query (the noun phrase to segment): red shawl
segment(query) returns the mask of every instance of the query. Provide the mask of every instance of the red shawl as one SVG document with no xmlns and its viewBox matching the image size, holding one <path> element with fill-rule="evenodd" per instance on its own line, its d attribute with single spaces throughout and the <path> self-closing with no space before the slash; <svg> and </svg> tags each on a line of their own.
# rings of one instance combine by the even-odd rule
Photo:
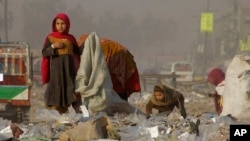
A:
<svg viewBox="0 0 250 141">
<path fill-rule="evenodd" d="M 43 46 L 45 47 L 45 43 L 50 35 L 51 36 L 61 39 L 67 39 L 71 41 L 76 47 L 77 45 L 77 44 L 76 40 L 74 36 L 68 33 L 70 28 L 70 21 L 68 17 L 65 13 L 58 13 L 53 20 L 52 25 L 52 31 L 46 38 Z M 42 83 L 45 84 L 49 82 L 50 76 L 50 72 L 49 74 L 50 68 L 50 58 L 48 57 L 43 56 L 41 65 L 42 79 Z M 57 18 L 59 18 L 65 21 L 67 25 L 65 32 L 61 33 L 56 30 L 55 22 Z M 76 68 L 74 69 L 77 69 L 79 64 L 79 60 L 80 60 L 79 56 L 75 55 L 74 54 L 75 66 Z"/>
</svg>

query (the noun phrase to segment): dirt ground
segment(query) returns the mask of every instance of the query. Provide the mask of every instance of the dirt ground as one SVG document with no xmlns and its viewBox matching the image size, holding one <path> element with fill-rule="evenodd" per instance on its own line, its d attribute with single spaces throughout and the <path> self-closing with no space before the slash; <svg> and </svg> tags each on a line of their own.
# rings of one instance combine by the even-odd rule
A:
<svg viewBox="0 0 250 141">
<path fill-rule="evenodd" d="M 198 116 L 202 114 L 203 113 L 215 113 L 215 111 L 214 102 L 212 97 L 203 97 L 205 98 L 200 98 L 194 101 L 190 102 L 186 102 L 185 105 L 186 110 L 189 115 Z"/>
</svg>

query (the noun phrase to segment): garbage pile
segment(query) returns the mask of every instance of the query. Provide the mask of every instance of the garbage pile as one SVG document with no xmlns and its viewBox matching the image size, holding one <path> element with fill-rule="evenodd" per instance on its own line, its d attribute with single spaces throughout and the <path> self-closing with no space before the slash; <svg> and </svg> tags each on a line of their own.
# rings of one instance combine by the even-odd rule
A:
<svg viewBox="0 0 250 141">
<path fill-rule="evenodd" d="M 44 122 L 26 125 L 18 125 L 2 119 L 0 121 L 0 140 L 7 140 L 13 138 L 15 138 L 21 141 L 36 141 L 45 140 L 76 141 L 81 140 L 83 141 L 103 139 L 127 141 L 164 141 L 169 140 L 173 141 L 206 140 L 221 141 L 229 139 L 229 125 L 231 124 L 238 123 L 229 116 L 218 117 L 209 113 L 203 114 L 200 118 L 177 119 L 173 119 L 174 113 L 168 117 L 162 116 L 154 116 L 147 119 L 136 114 L 126 115 L 116 115 L 112 117 L 108 117 L 105 113 L 101 113 L 87 119 L 82 117 L 75 121 L 75 119 L 69 115 L 65 115 L 56 121 L 48 118 Z M 17 130 L 13 130 L 12 126 L 15 126 Z M 62 118 L 66 118 L 63 121 Z"/>
<path fill-rule="evenodd" d="M 154 114 L 148 117 L 137 113 L 136 111 L 132 114 L 125 114 L 118 113 L 113 116 L 108 116 L 104 111 L 85 118 L 82 114 L 76 114 L 72 108 L 69 109 L 69 113 L 61 115 L 56 111 L 43 108 L 39 108 L 35 110 L 35 117 L 41 122 L 31 123 L 27 125 L 12 123 L 11 121 L 0 119 L 0 140 L 17 139 L 21 141 L 75 141 L 90 141 L 88 140 L 99 141 L 103 140 L 110 141 L 164 141 L 168 140 L 173 141 L 188 141 L 192 140 L 196 141 L 208 141 L 210 140 L 217 141 L 229 140 L 229 128 L 230 124 L 235 124 L 239 121 L 237 121 L 229 115 L 225 116 L 218 116 L 214 113 L 204 113 L 199 116 L 188 115 L 186 119 L 182 118 L 177 109 L 176 109 L 167 116 L 167 113 Z M 136 103 L 142 106 L 146 102 L 149 97 L 149 93 L 143 93 L 142 96 L 133 96 L 128 100 L 132 103 Z"/>
</svg>

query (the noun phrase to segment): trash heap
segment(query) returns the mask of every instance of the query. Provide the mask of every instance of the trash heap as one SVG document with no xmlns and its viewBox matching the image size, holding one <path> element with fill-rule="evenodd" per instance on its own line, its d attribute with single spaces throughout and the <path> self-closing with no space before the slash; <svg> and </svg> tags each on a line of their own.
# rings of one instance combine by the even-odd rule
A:
<svg viewBox="0 0 250 141">
<path fill-rule="evenodd" d="M 163 115 L 159 115 L 153 116 L 147 119 L 143 116 L 135 114 L 126 115 L 118 114 L 112 117 L 108 117 L 105 113 L 99 113 L 99 114 L 88 118 L 84 118 L 77 115 L 74 118 L 69 115 L 65 115 L 56 120 L 52 120 L 52 118 L 44 118 L 46 121 L 34 124 L 24 125 L 20 124 L 18 125 L 2 119 L 0 121 L 0 140 L 5 140 L 15 138 L 21 141 L 38 141 L 43 140 L 78 141 L 98 140 L 103 139 L 127 141 L 164 141 L 168 140 L 173 141 L 186 141 L 195 140 L 199 141 L 206 140 L 221 141 L 229 139 L 229 125 L 237 123 L 232 117 L 228 116 L 218 117 L 210 113 L 203 114 L 198 118 L 189 117 L 186 119 L 179 118 L 179 119 L 174 118 L 177 114 L 175 111 L 167 117 Z M 17 130 L 13 130 L 13 126 L 14 124 Z"/>
<path fill-rule="evenodd" d="M 23 141 L 77 141 L 90 141 L 88 140 L 99 141 L 103 140 L 110 141 L 176 141 L 188 141 L 192 140 L 196 141 L 224 141 L 229 140 L 229 130 L 230 124 L 235 124 L 240 122 L 230 116 L 218 116 L 214 113 L 204 113 L 199 116 L 188 115 L 186 119 L 183 119 L 178 110 L 176 109 L 167 116 L 166 115 L 167 113 L 154 114 L 149 117 L 137 113 L 136 111 L 132 114 L 123 114 L 119 113 L 109 116 L 103 112 L 98 113 L 89 117 L 85 117 L 81 114 L 76 114 L 72 108 L 69 109 L 69 113 L 61 115 L 56 110 L 49 110 L 45 108 L 39 108 L 35 110 L 35 117 L 39 122 L 27 124 L 29 125 L 12 123 L 11 121 L 0 119 L 0 140 L 5 140 L 13 138 Z M 142 106 L 147 102 L 149 93 L 143 93 L 142 96 L 133 96 L 128 100 L 132 103 L 136 103 Z"/>
</svg>

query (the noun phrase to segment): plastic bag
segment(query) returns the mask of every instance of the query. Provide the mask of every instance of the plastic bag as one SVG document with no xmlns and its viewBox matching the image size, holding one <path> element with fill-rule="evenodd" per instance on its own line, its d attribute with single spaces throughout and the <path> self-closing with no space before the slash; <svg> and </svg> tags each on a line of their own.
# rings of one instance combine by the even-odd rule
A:
<svg viewBox="0 0 250 141">
<path fill-rule="evenodd" d="M 245 70 L 238 76 L 240 80 L 240 84 L 242 85 L 242 90 L 245 95 L 246 93 L 246 99 L 249 100 L 250 100 L 250 69 L 246 70 Z"/>
</svg>

